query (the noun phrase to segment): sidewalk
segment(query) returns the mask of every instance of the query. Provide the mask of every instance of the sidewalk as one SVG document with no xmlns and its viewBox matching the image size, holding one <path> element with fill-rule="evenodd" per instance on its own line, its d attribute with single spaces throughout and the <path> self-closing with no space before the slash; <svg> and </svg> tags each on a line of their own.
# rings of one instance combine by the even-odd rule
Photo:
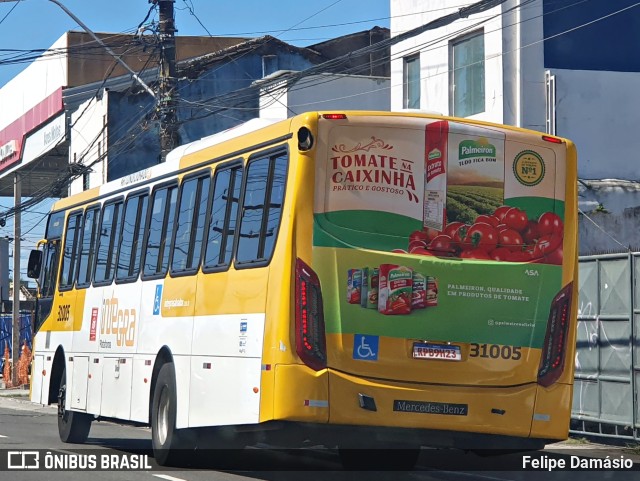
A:
<svg viewBox="0 0 640 481">
<path fill-rule="evenodd" d="M 9 397 L 29 399 L 29 389 L 28 385 L 21 386 L 14 388 L 7 388 L 3 380 L 0 380 L 0 397 Z"/>
</svg>

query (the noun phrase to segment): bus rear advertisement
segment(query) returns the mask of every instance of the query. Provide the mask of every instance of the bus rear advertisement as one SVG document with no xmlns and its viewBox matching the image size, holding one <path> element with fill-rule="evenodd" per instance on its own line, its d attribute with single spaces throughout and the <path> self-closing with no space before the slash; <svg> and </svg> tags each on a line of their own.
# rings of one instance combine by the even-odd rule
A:
<svg viewBox="0 0 640 481">
<path fill-rule="evenodd" d="M 166 163 L 58 202 L 51 213 L 43 249 L 34 253 L 29 266 L 40 287 L 32 400 L 43 404 L 59 402 L 59 433 L 65 442 L 84 442 L 94 418 L 114 418 L 151 424 L 155 458 L 161 465 L 176 462 L 177 453 L 206 444 L 231 448 L 229 433 L 242 445 L 250 438 L 292 444 L 310 439 L 337 448 L 347 466 L 361 448 L 379 448 L 382 454 L 402 447 L 407 465 L 414 463 L 420 446 L 445 446 L 466 449 L 534 449 L 567 437 L 572 395 L 577 293 L 577 161 L 575 147 L 566 139 L 506 126 L 419 113 L 349 112 L 311 112 L 278 122 L 256 121 L 175 149 Z"/>
</svg>

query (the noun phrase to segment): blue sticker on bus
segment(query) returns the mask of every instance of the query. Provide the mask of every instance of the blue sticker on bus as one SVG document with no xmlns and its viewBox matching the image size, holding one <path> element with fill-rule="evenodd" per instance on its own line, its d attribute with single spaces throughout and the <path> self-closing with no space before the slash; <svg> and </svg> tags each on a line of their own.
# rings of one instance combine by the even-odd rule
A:
<svg viewBox="0 0 640 481">
<path fill-rule="evenodd" d="M 355 333 L 354 338 L 353 359 L 360 360 L 364 360 L 377 361 L 378 359 L 379 336 L 356 334 Z"/>
<path fill-rule="evenodd" d="M 161 306 L 162 292 L 163 286 L 159 284 L 156 287 L 154 302 L 153 311 L 153 315 L 158 315 L 160 314 Z"/>
</svg>

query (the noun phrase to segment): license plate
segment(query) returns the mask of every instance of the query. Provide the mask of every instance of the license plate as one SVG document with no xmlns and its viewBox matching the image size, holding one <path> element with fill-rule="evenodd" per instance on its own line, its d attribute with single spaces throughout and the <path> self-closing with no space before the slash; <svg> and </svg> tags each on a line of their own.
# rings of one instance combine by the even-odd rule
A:
<svg viewBox="0 0 640 481">
<path fill-rule="evenodd" d="M 451 361 L 461 361 L 462 359 L 460 346 L 428 343 L 413 343 L 413 358 L 418 359 L 429 359 Z"/>
</svg>

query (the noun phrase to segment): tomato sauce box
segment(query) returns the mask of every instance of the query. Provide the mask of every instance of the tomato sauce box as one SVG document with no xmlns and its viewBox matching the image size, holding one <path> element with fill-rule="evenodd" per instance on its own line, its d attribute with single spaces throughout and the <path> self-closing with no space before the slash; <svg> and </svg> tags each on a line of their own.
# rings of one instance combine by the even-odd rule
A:
<svg viewBox="0 0 640 481">
<path fill-rule="evenodd" d="M 426 307 L 433 307 L 437 306 L 438 300 L 438 285 L 436 277 L 427 276 L 426 285 Z"/>
<path fill-rule="evenodd" d="M 427 307 L 427 281 L 428 277 L 424 275 L 414 271 L 412 279 L 412 303 L 411 305 L 412 309 L 421 309 Z"/>
<path fill-rule="evenodd" d="M 448 126 L 448 121 L 437 121 L 426 125 L 425 148 L 425 167 L 423 213 L 423 227 L 443 231 L 446 221 L 447 170 Z"/>
<path fill-rule="evenodd" d="M 347 302 L 351 304 L 361 304 L 362 288 L 362 269 L 348 269 L 347 290 Z"/>
<path fill-rule="evenodd" d="M 412 268 L 390 264 L 382 264 L 379 269 L 378 311 L 383 314 L 392 315 L 407 314 L 411 313 L 413 278 L 413 273 Z"/>
<path fill-rule="evenodd" d="M 367 279 L 367 285 L 366 304 L 359 304 L 369 309 L 378 309 L 378 281 L 380 277 L 380 270 L 376 267 L 372 267 L 374 268 L 369 268 Z"/>
</svg>

